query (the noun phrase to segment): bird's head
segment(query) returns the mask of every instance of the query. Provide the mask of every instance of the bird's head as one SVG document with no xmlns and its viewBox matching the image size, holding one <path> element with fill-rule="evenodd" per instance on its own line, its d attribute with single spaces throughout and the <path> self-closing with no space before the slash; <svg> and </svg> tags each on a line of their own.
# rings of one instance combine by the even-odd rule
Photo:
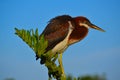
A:
<svg viewBox="0 0 120 80">
<path fill-rule="evenodd" d="M 100 31 L 105 32 L 103 29 L 91 23 L 86 17 L 80 16 L 79 17 L 75 17 L 74 19 L 77 25 L 82 26 L 88 28 L 90 28 L 95 29 Z"/>
</svg>

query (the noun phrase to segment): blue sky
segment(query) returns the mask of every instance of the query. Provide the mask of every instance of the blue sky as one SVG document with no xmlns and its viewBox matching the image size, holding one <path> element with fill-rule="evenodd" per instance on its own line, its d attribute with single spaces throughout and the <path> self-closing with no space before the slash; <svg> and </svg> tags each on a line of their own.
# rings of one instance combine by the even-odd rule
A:
<svg viewBox="0 0 120 80">
<path fill-rule="evenodd" d="M 52 18 L 59 15 L 68 14 L 74 17 L 77 16 L 86 16 L 93 23 L 107 31 L 105 33 L 90 29 L 88 36 L 83 40 L 82 41 L 71 46 L 64 52 L 63 58 L 63 62 L 66 74 L 71 74 L 74 76 L 85 75 L 90 74 L 92 75 L 97 74 L 101 75 L 104 73 L 106 76 L 108 80 L 115 80 L 119 79 L 120 69 L 120 30 L 120 0 L 73 0 L 69 1 L 43 0 L 0 0 L 0 28 L 1 26 L 0 33 L 0 80 L 4 80 L 5 78 L 9 78 L 13 77 L 17 80 L 47 80 L 48 78 L 47 73 L 47 69 L 43 66 L 45 65 L 40 65 L 38 60 L 37 62 L 35 59 L 35 55 L 33 51 L 18 37 L 14 34 L 15 32 L 14 28 L 16 27 L 20 29 L 34 29 L 38 28 L 39 29 L 39 33 L 41 33 L 47 24 L 48 21 Z"/>
</svg>

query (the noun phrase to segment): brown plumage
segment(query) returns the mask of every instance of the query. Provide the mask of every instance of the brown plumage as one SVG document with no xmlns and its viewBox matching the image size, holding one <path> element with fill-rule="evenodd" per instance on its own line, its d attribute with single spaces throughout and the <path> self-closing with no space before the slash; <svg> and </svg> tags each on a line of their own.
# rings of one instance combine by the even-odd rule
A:
<svg viewBox="0 0 120 80">
<path fill-rule="evenodd" d="M 50 20 L 48 25 L 46 27 L 44 31 L 43 31 L 41 35 L 44 35 L 45 39 L 48 40 L 48 47 L 46 48 L 46 52 L 50 50 L 54 51 L 53 52 L 53 54 L 58 53 L 62 53 L 68 46 L 81 40 L 85 38 L 84 37 L 88 34 L 88 30 L 89 28 L 93 28 L 101 31 L 105 31 L 104 30 L 94 25 L 86 18 L 81 16 L 79 17 L 74 17 L 72 18 L 71 16 L 67 15 L 61 15 L 63 16 L 58 16 Z M 46 61 L 43 59 L 41 59 L 41 64 L 42 64 Z M 36 56 L 37 58 L 35 59 L 38 59 L 37 54 Z"/>
</svg>

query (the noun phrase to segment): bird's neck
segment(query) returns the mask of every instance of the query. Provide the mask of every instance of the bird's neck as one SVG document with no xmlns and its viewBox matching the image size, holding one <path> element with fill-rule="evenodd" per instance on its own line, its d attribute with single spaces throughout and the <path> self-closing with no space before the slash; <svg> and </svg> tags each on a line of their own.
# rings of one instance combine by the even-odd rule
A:
<svg viewBox="0 0 120 80">
<path fill-rule="evenodd" d="M 68 40 L 69 44 L 72 44 L 77 42 L 83 39 L 84 39 L 88 32 L 88 28 L 81 26 L 76 26 L 72 32 L 69 38 L 69 42 Z"/>
</svg>

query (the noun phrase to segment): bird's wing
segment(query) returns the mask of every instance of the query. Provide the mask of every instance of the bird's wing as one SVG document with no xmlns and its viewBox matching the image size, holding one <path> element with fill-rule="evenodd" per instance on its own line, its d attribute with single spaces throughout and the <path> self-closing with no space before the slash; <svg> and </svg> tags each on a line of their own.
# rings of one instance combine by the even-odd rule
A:
<svg viewBox="0 0 120 80">
<path fill-rule="evenodd" d="M 46 31 L 42 33 L 44 34 L 46 40 L 48 40 L 48 46 L 46 50 L 47 51 L 51 50 L 54 46 L 55 48 L 55 45 L 62 41 L 63 40 L 64 40 L 68 33 L 69 29 L 69 25 L 67 22 L 66 24 L 62 24 L 54 25 L 51 24 L 46 27 L 49 27 L 44 30 Z"/>
<path fill-rule="evenodd" d="M 67 17 L 63 18 L 65 17 L 61 17 L 61 20 L 58 16 L 57 18 L 52 19 L 49 23 L 45 29 L 42 34 L 44 35 L 46 40 L 48 40 L 48 47 L 46 48 L 46 52 L 50 50 L 55 47 L 55 45 L 62 41 L 63 40 L 64 40 L 68 33 L 69 29 L 69 25 L 68 20 L 72 17 L 65 18 Z"/>
</svg>

